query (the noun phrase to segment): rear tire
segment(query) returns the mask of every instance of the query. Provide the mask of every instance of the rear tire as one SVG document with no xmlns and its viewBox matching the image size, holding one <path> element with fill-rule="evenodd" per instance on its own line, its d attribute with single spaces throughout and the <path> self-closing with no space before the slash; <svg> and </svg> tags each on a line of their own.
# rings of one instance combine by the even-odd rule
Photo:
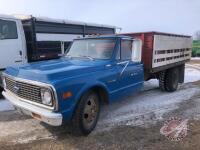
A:
<svg viewBox="0 0 200 150">
<path fill-rule="evenodd" d="M 162 91 L 166 91 L 165 86 L 165 79 L 166 73 L 164 71 L 160 73 L 159 76 L 159 86 L 161 90 Z"/>
<path fill-rule="evenodd" d="M 99 117 L 100 109 L 100 104 L 99 97 L 96 92 L 90 91 L 88 92 L 82 96 L 75 111 L 75 113 L 72 119 L 72 133 L 79 136 L 86 135 L 90 134 L 91 130 L 92 132 L 94 128 L 95 128 Z"/>
<path fill-rule="evenodd" d="M 179 69 L 177 68 L 171 68 L 173 69 L 169 69 L 166 73 L 165 82 L 165 87 L 166 91 L 171 92 L 173 92 L 177 90 L 179 81 Z"/>
</svg>

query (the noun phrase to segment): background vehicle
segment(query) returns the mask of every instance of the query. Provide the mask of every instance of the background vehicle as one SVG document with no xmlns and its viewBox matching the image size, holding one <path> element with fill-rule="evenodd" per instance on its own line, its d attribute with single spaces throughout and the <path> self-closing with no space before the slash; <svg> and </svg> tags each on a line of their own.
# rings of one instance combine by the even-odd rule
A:
<svg viewBox="0 0 200 150">
<path fill-rule="evenodd" d="M 57 58 L 64 53 L 72 41 L 74 39 L 96 34 L 115 34 L 115 27 L 106 25 L 86 23 L 67 20 L 62 20 L 46 18 L 29 16 L 21 16 L 23 15 L 14 16 L 0 15 L 0 47 L 1 51 L 0 60 L 0 72 L 2 72 L 7 66 L 18 65 L 28 62 L 32 62 Z M 1 86 L 1 79 L 0 84 Z"/>
<path fill-rule="evenodd" d="M 155 78 L 159 79 L 161 89 L 171 92 L 175 91 L 178 87 L 178 83 L 182 83 L 184 79 L 184 63 L 190 59 L 191 55 L 191 46 L 192 39 L 188 36 L 170 34 L 154 32 L 129 34 L 131 36 L 118 35 L 94 37 L 79 39 L 75 39 L 66 56 L 60 59 L 24 65 L 17 67 L 8 67 L 3 75 L 4 89 L 3 95 L 15 105 L 21 111 L 53 126 L 58 126 L 66 122 L 70 122 L 73 132 L 80 135 L 87 135 L 94 129 L 98 120 L 100 109 L 100 103 L 111 103 L 123 96 L 133 94 L 142 88 L 144 80 Z M 131 38 L 133 37 L 140 37 L 138 38 Z"/>
</svg>

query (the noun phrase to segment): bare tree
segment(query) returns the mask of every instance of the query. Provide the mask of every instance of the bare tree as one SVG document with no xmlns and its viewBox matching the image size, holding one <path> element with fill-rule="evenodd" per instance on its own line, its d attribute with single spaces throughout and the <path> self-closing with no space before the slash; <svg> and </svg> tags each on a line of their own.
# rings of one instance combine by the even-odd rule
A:
<svg viewBox="0 0 200 150">
<path fill-rule="evenodd" d="M 194 39 L 196 40 L 200 40 L 200 29 L 198 32 L 197 30 L 194 34 Z"/>
</svg>

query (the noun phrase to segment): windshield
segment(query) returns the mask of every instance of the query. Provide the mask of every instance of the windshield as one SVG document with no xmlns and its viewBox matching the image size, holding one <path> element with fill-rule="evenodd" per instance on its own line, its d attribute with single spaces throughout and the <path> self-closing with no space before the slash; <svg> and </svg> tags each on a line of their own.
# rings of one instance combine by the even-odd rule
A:
<svg viewBox="0 0 200 150">
<path fill-rule="evenodd" d="M 84 57 L 92 59 L 110 59 L 112 55 L 114 47 L 115 47 L 115 40 L 113 39 L 87 39 L 85 40 L 75 40 L 72 45 L 67 54 L 66 55 L 66 56 L 73 57 Z"/>
</svg>

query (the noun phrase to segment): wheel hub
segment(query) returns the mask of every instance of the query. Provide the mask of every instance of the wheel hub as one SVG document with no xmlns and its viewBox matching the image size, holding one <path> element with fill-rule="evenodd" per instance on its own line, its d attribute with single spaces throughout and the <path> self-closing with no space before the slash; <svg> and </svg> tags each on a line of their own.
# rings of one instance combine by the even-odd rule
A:
<svg viewBox="0 0 200 150">
<path fill-rule="evenodd" d="M 95 97 L 90 96 L 92 97 L 88 98 L 88 100 L 85 107 L 84 112 L 84 125 L 88 127 L 94 122 L 97 116 L 97 106 L 95 102 Z"/>
</svg>

